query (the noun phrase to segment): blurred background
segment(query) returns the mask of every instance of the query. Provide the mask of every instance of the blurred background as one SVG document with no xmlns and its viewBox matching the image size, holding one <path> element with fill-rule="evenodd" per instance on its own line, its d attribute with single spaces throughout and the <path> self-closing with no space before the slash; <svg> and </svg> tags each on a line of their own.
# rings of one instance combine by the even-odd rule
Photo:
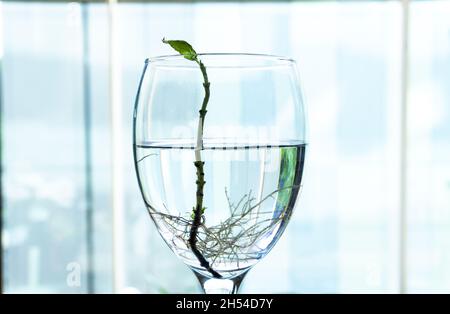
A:
<svg viewBox="0 0 450 314">
<path fill-rule="evenodd" d="M 283 55 L 297 59 L 309 113 L 309 148 L 302 193 L 287 231 L 273 251 L 249 273 L 241 292 L 282 293 L 381 293 L 450 292 L 450 1 L 92 1 L 74 2 L 62 1 L 0 1 L 1 201 L 1 280 L 3 293 L 98 293 L 121 292 L 163 293 L 200 292 L 194 276 L 164 244 L 149 218 L 139 193 L 132 161 L 131 131 L 132 111 L 139 78 L 146 57 L 173 53 L 161 41 L 162 37 L 188 40 L 200 52 L 245 52 Z"/>
</svg>

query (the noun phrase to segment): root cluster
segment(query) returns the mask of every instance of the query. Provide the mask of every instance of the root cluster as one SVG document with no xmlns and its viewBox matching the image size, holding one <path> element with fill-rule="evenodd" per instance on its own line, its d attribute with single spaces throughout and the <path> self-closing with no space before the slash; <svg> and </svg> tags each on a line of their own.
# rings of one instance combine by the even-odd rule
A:
<svg viewBox="0 0 450 314">
<path fill-rule="evenodd" d="M 235 263 L 237 268 L 239 268 L 239 263 L 248 260 L 259 259 L 265 247 L 259 247 L 259 241 L 275 232 L 277 227 L 284 217 L 284 211 L 278 216 L 274 216 L 272 211 L 261 211 L 261 205 L 265 200 L 275 197 L 273 196 L 281 190 L 276 190 L 265 197 L 255 204 L 255 198 L 251 196 L 251 192 L 243 196 L 237 204 L 233 204 L 230 199 L 227 190 L 225 190 L 230 214 L 228 218 L 220 223 L 209 227 L 205 223 L 205 217 L 203 216 L 198 229 L 197 238 L 197 248 L 210 263 L 213 266 L 222 263 Z M 173 235 L 172 241 L 174 246 L 177 247 L 178 254 L 189 257 L 192 253 L 189 247 L 189 235 L 193 220 L 188 217 L 176 216 L 152 210 L 150 210 L 151 215 L 160 224 L 164 224 L 165 228 Z"/>
</svg>

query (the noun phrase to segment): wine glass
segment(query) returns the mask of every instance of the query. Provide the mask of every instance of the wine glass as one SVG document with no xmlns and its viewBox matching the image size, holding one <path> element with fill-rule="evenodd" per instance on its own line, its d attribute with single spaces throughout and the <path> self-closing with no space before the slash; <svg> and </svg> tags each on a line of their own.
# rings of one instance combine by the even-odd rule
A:
<svg viewBox="0 0 450 314">
<path fill-rule="evenodd" d="M 196 64 L 179 55 L 155 57 L 146 60 L 137 93 L 134 114 L 133 133 L 134 159 L 138 182 L 146 207 L 161 236 L 173 252 L 194 271 L 205 293 L 237 293 L 242 280 L 249 270 L 271 250 L 285 229 L 293 211 L 301 184 L 306 149 L 305 126 L 305 113 L 295 60 L 269 55 L 215 53 L 198 55 L 205 68 L 205 74 Z M 202 122 L 199 118 L 199 111 L 208 95 L 207 112 Z"/>
</svg>

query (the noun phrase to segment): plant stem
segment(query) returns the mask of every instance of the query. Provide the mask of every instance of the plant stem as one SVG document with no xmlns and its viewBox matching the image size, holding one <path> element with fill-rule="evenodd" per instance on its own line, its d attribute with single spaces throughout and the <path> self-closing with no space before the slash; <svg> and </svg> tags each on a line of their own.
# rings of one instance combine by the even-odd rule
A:
<svg viewBox="0 0 450 314">
<path fill-rule="evenodd" d="M 190 231 L 189 242 L 190 247 L 202 266 L 216 278 L 221 278 L 222 276 L 212 268 L 201 252 L 197 249 L 197 240 L 198 230 L 201 223 L 201 217 L 203 213 L 203 192 L 205 183 L 204 176 L 204 163 L 201 157 L 201 151 L 203 148 L 203 132 L 204 120 L 207 112 L 206 108 L 210 97 L 210 84 L 204 64 L 199 59 L 195 59 L 201 70 L 204 80 L 203 87 L 204 85 L 205 94 L 201 108 L 199 111 L 199 120 L 197 132 L 197 138 L 195 150 L 195 160 L 194 165 L 196 169 L 197 180 L 196 181 L 197 188 L 196 193 L 196 205 L 194 208 L 194 217 Z"/>
<path fill-rule="evenodd" d="M 199 112 L 200 114 L 200 118 L 202 121 L 201 129 L 203 134 L 203 127 L 204 119 L 206 115 L 207 111 L 206 108 L 209 101 L 210 95 L 210 84 L 206 70 L 206 68 L 202 62 L 201 61 L 197 61 L 200 67 L 204 80 L 203 87 L 204 85 L 205 95 L 203 101 L 202 106 Z"/>
</svg>

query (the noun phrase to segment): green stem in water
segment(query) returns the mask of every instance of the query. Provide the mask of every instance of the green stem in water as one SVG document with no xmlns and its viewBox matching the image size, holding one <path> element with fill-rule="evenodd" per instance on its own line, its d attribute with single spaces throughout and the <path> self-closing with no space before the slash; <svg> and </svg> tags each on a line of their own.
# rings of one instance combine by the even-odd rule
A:
<svg viewBox="0 0 450 314">
<path fill-rule="evenodd" d="M 203 202 L 203 192 L 205 183 L 204 176 L 204 162 L 202 161 L 200 152 L 203 148 L 203 132 L 204 120 L 207 112 L 206 108 L 210 97 L 210 83 L 207 75 L 206 68 L 202 62 L 197 59 L 194 60 L 199 64 L 204 80 L 203 87 L 204 85 L 205 94 L 201 108 L 199 111 L 199 122 L 197 138 L 197 144 L 195 150 L 196 161 L 194 163 L 196 170 L 197 179 L 196 182 L 197 187 L 196 194 L 196 206 L 194 207 L 193 218 L 193 222 L 190 231 L 189 244 L 194 254 L 199 261 L 201 266 L 205 268 L 209 272 L 216 278 L 221 278 L 222 276 L 214 270 L 197 247 L 197 240 L 198 230 L 201 223 L 201 217 L 204 211 Z"/>
</svg>

